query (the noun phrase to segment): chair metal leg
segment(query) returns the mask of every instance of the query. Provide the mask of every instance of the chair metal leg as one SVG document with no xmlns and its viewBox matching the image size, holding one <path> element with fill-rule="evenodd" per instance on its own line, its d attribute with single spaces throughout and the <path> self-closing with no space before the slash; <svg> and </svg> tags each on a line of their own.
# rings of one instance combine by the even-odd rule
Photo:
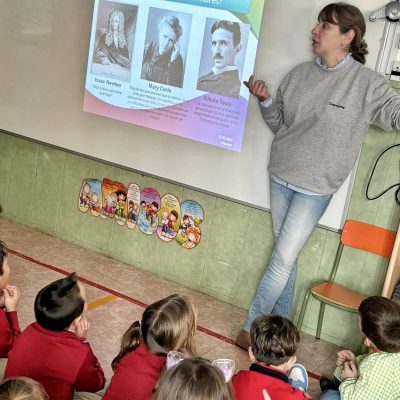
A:
<svg viewBox="0 0 400 400">
<path fill-rule="evenodd" d="M 320 304 L 320 308 L 319 312 L 317 329 L 316 336 L 317 339 L 320 339 L 321 332 L 323 319 L 325 308 L 325 303 L 321 302 Z"/>
<path fill-rule="evenodd" d="M 311 293 L 310 289 L 307 289 L 307 290 L 304 297 L 303 302 L 299 316 L 297 323 L 297 327 L 300 332 L 302 326 L 305 313 L 306 309 L 309 299 Z"/>
</svg>

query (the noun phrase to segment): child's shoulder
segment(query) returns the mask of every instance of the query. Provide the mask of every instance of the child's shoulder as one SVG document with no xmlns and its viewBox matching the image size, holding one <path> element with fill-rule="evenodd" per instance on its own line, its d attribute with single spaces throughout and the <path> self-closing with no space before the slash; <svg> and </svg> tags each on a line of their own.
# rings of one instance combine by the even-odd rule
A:
<svg viewBox="0 0 400 400">
<path fill-rule="evenodd" d="M 232 381 L 236 397 L 237 400 L 252 398 L 258 398 L 264 388 L 265 389 L 276 398 L 296 400 L 301 400 L 305 399 L 304 393 L 297 389 L 292 388 L 285 378 L 285 374 L 281 373 L 275 373 L 277 370 L 270 368 L 264 368 L 266 371 L 244 370 L 240 371 L 233 377 Z"/>
<path fill-rule="evenodd" d="M 393 366 L 398 366 L 400 363 L 400 353 L 376 352 L 368 355 L 363 358 L 360 363 L 360 368 L 364 368 L 369 367 L 371 368 L 376 366 L 376 368 L 385 368 Z M 396 368 L 395 370 L 398 370 L 400 376 L 400 369 Z"/>
</svg>

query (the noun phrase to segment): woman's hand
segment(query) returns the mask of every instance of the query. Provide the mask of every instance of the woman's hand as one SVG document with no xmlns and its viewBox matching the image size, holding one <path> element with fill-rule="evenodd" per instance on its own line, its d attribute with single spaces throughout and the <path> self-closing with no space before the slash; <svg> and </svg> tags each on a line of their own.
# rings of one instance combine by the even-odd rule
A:
<svg viewBox="0 0 400 400">
<path fill-rule="evenodd" d="M 263 101 L 270 97 L 266 83 L 262 80 L 255 80 L 254 76 L 252 75 L 251 74 L 248 81 L 243 82 L 245 86 L 249 89 L 249 92 L 259 99 L 261 101 Z"/>
</svg>

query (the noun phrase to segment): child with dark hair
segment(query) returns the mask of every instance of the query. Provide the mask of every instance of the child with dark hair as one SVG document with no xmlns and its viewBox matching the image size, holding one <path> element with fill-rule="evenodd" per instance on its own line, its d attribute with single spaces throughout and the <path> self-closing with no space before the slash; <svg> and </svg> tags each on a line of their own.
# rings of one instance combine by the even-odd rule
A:
<svg viewBox="0 0 400 400">
<path fill-rule="evenodd" d="M 343 350 L 338 353 L 337 364 L 340 369 L 338 374 L 341 382 L 338 389 L 334 387 L 334 383 L 329 381 L 325 378 L 321 378 L 321 388 L 323 392 L 320 399 L 327 400 L 335 400 L 339 399 L 348 400 L 391 400 L 400 399 L 400 304 L 380 296 L 373 296 L 364 300 L 360 305 L 358 311 L 359 315 L 361 332 L 365 336 L 364 343 L 369 350 L 367 355 L 355 357 L 354 353 L 349 350 Z"/>
<path fill-rule="evenodd" d="M 144 311 L 141 322 L 135 321 L 125 333 L 122 338 L 120 352 L 114 359 L 112 363 L 114 374 L 103 398 L 105 400 L 145 400 L 152 399 L 154 388 L 159 378 L 166 361 L 167 352 L 175 350 L 190 355 L 195 355 L 194 338 L 197 318 L 195 308 L 186 296 L 173 294 L 150 305 Z"/>
<path fill-rule="evenodd" d="M 26 376 L 31 378 L 42 384 L 51 400 L 71 400 L 74 396 L 74 390 L 85 392 L 96 392 L 103 388 L 105 381 L 103 371 L 89 344 L 85 341 L 88 329 L 88 322 L 84 314 L 87 307 L 84 287 L 73 273 L 67 277 L 53 282 L 42 289 L 36 297 L 34 306 L 36 322 L 28 326 L 20 336 L 10 352 L 5 377 Z"/>
<path fill-rule="evenodd" d="M 289 320 L 276 314 L 257 317 L 252 324 L 250 332 L 251 346 L 248 351 L 252 364 L 249 371 L 239 371 L 232 379 L 236 400 L 242 400 L 261 399 L 265 389 L 272 400 L 283 400 L 287 399 L 302 400 L 308 397 L 303 393 L 307 390 L 308 380 L 304 367 L 299 364 L 295 364 L 297 359 L 295 355 L 300 336 L 296 326 Z M 292 379 L 296 374 L 300 377 L 297 382 Z"/>
<path fill-rule="evenodd" d="M 4 242 L 0 241 L 0 358 L 6 358 L 9 351 L 12 347 L 15 340 L 20 334 L 21 332 L 18 321 L 17 314 L 17 307 L 20 297 L 20 291 L 16 286 L 12 286 L 7 283 L 9 283 L 10 269 L 8 261 L 8 254 L 7 247 Z M 2 369 L 0 362 L 0 379 L 1 379 L 4 367 Z"/>
</svg>

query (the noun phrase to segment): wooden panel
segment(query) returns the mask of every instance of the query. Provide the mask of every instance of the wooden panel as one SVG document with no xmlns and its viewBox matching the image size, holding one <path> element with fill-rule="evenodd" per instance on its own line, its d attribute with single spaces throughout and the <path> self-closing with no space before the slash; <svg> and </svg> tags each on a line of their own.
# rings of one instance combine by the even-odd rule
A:
<svg viewBox="0 0 400 400">
<path fill-rule="evenodd" d="M 399 227 L 394 244 L 393 249 L 389 263 L 388 269 L 387 273 L 382 292 L 382 296 L 390 298 L 392 295 L 395 285 L 399 281 L 400 277 L 400 225 Z"/>
</svg>

